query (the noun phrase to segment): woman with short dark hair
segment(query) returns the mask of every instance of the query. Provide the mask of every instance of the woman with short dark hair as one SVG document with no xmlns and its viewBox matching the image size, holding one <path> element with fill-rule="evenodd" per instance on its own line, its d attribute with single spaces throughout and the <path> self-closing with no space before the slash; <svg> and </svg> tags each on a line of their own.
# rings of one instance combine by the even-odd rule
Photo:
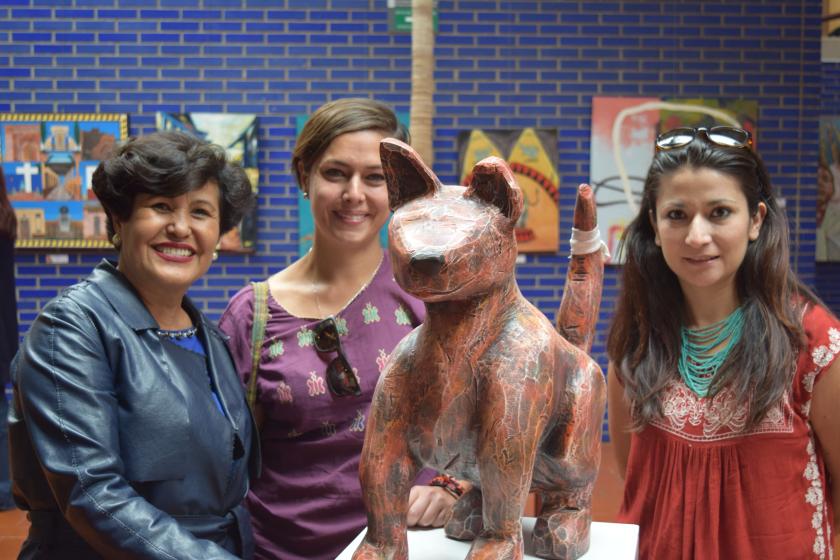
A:
<svg viewBox="0 0 840 560">
<path fill-rule="evenodd" d="M 86 280 L 68 288 L 46 305 L 32 326 L 12 368 L 15 401 L 10 426 L 14 494 L 20 507 L 29 511 L 31 527 L 19 557 L 28 559 L 161 558 L 223 559 L 252 556 L 253 544 L 248 514 L 240 504 L 247 491 L 249 474 L 258 470 L 258 448 L 252 437 L 252 420 L 224 338 L 185 295 L 189 287 L 208 270 L 221 235 L 237 223 L 254 199 L 245 172 L 227 162 L 223 149 L 186 134 L 172 131 L 131 139 L 95 170 L 92 185 L 106 212 L 111 240 L 120 253 L 116 264 L 103 260 Z"/>
</svg>

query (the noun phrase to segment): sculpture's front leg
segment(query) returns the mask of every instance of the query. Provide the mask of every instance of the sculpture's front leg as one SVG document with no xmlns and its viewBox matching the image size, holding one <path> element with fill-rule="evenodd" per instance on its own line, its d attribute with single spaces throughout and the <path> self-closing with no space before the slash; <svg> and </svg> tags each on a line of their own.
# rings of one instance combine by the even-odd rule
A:
<svg viewBox="0 0 840 560">
<path fill-rule="evenodd" d="M 480 410 L 479 425 L 478 460 L 483 498 L 483 528 L 471 547 L 468 560 L 518 560 L 524 557 L 521 516 L 530 488 L 539 435 L 543 431 L 547 417 L 547 404 L 550 400 L 551 383 L 537 376 L 522 380 L 522 373 L 528 371 L 539 361 L 533 349 L 524 349 L 518 360 L 503 361 L 497 366 L 500 371 L 487 372 L 479 382 L 479 402 L 483 403 Z"/>
<path fill-rule="evenodd" d="M 575 560 L 587 552 L 590 543 L 591 499 L 600 460 L 601 427 L 605 401 L 605 385 L 602 373 L 596 363 L 587 357 L 582 357 L 580 365 L 568 374 L 567 381 L 564 417 L 566 423 L 562 430 L 557 430 L 557 437 L 547 441 L 543 451 L 553 457 L 544 460 L 542 477 L 555 481 L 554 486 L 545 488 L 540 494 L 543 501 L 542 508 L 535 525 L 533 540 L 537 557 L 559 560 Z"/>
<path fill-rule="evenodd" d="M 405 379 L 405 371 L 397 364 L 391 363 L 384 373 L 375 393 L 371 407 L 360 465 L 360 477 L 364 502 L 368 515 L 368 529 L 363 541 L 353 556 L 353 560 L 408 560 L 406 525 L 409 492 L 418 469 L 414 461 L 410 456 L 405 436 L 407 426 L 411 421 L 410 393 L 411 385 Z"/>
</svg>

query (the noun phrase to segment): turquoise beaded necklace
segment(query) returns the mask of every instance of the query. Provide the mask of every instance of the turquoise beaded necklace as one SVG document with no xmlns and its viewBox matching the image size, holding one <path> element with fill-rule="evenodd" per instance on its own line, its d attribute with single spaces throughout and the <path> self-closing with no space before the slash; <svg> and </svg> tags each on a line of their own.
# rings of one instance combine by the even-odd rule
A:
<svg viewBox="0 0 840 560">
<path fill-rule="evenodd" d="M 709 389 L 720 366 L 724 362 L 741 338 L 744 324 L 744 315 L 740 306 L 734 312 L 724 319 L 709 326 L 697 329 L 689 329 L 681 326 L 681 350 L 678 367 L 681 376 L 687 387 L 700 397 L 708 396 Z M 724 346 L 716 351 L 712 350 L 725 342 Z"/>
</svg>

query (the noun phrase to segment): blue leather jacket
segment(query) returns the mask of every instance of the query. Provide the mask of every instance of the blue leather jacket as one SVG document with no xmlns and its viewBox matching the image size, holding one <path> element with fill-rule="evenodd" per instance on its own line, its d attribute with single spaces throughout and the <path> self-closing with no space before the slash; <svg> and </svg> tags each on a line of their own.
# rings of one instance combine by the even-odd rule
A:
<svg viewBox="0 0 840 560">
<path fill-rule="evenodd" d="M 249 519 L 241 503 L 248 489 L 248 475 L 256 476 L 259 469 L 259 450 L 253 421 L 223 335 L 185 297 L 184 306 L 194 320 L 207 357 L 185 356 L 199 367 L 186 369 L 171 358 L 186 350 L 172 349 L 157 333 L 158 325 L 122 274 L 104 260 L 87 279 L 65 290 L 39 313 L 12 366 L 14 401 L 10 417 L 10 444 L 14 498 L 21 508 L 30 511 L 31 530 L 21 558 L 231 559 L 235 552 L 248 557 L 252 542 Z M 212 401 L 211 382 L 220 403 Z"/>
</svg>

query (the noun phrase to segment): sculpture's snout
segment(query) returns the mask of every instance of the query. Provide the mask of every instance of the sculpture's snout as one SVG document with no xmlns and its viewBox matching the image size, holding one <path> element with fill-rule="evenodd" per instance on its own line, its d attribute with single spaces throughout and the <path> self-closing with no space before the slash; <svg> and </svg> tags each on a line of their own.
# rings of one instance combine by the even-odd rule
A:
<svg viewBox="0 0 840 560">
<path fill-rule="evenodd" d="M 438 274 L 443 267 L 445 260 L 443 255 L 428 255 L 418 254 L 410 258 L 410 265 L 412 269 L 421 274 L 428 276 L 433 276 Z"/>
</svg>

